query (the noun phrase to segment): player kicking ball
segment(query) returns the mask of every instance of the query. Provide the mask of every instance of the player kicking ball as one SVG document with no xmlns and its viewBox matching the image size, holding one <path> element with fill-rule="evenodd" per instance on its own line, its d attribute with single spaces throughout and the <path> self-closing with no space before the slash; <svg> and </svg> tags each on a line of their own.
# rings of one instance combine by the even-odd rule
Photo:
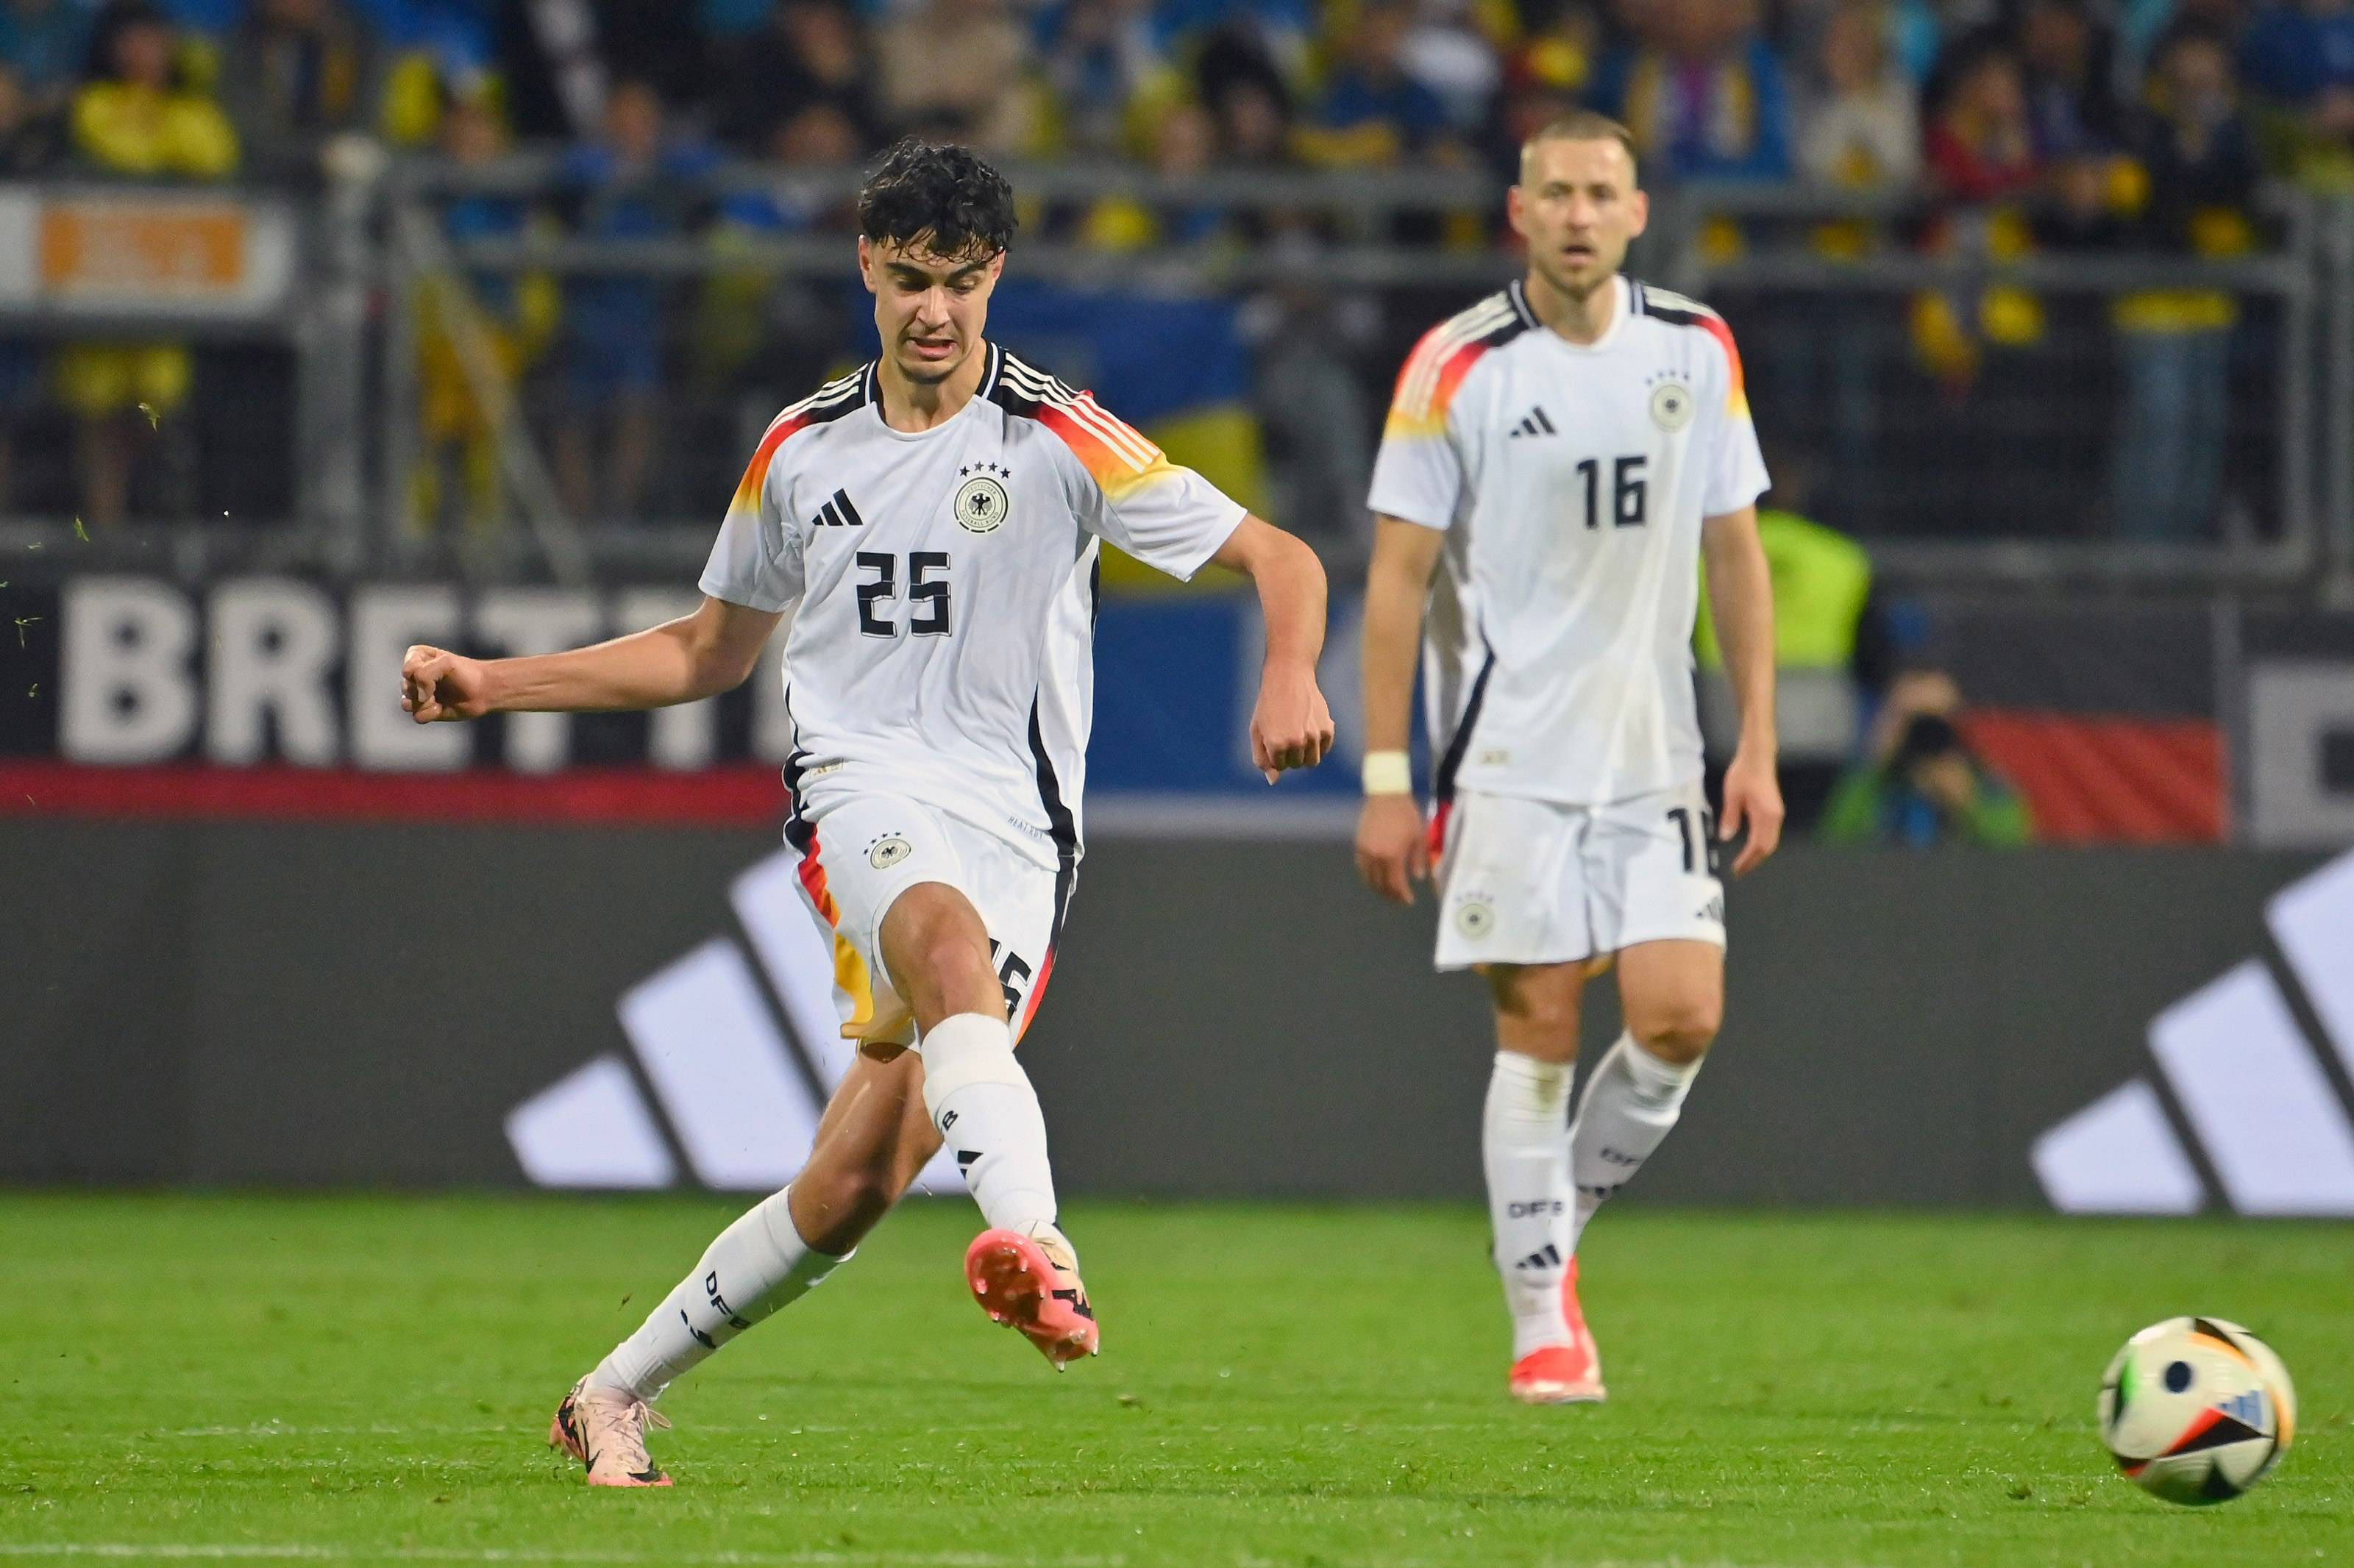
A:
<svg viewBox="0 0 2354 1568">
<path fill-rule="evenodd" d="M 704 698 L 741 683 L 778 624 L 791 615 L 784 662 L 795 746 L 785 769 L 800 889 L 832 948 L 843 1030 L 861 1049 L 824 1112 L 807 1163 L 792 1183 L 734 1222 L 652 1314 L 562 1399 L 549 1438 L 583 1463 L 592 1486 L 668 1486 L 646 1451 L 651 1400 L 731 1339 L 804 1294 L 846 1260 L 946 1140 L 988 1224 L 965 1257 L 967 1283 L 991 1319 L 1017 1328 L 1057 1367 L 1098 1349 L 1098 1330 L 1072 1245 L 1061 1229 L 1041 1106 L 1013 1050 L 1046 988 L 1082 849 L 1080 801 L 1092 705 L 1091 638 L 1102 540 L 1182 579 L 1213 560 L 1255 580 L 1269 642 L 1251 731 L 1254 758 L 1267 777 L 1320 760 L 1333 731 L 1314 673 L 1324 632 L 1325 579 L 1312 551 L 1227 498 L 1093 401 L 983 339 L 987 311 L 1016 221 L 1007 182 L 966 150 L 908 140 L 895 147 L 860 193 L 859 271 L 875 299 L 882 357 L 782 411 L 758 445 L 701 579 L 704 604 L 687 618 L 571 653 L 480 662 L 426 646 L 408 652 L 403 705 L 419 723 L 514 711 L 637 710 Z"/>
<path fill-rule="evenodd" d="M 1606 1386 L 1576 1297 L 1576 1243 L 1597 1206 L 1638 1171 L 1670 1129 L 1723 1016 L 1724 926 L 1718 843 L 1748 830 L 1734 874 L 1747 873 L 1776 849 L 1784 812 L 1776 776 L 1771 595 L 1753 503 L 1767 487 L 1731 333 L 1707 308 L 1620 276 L 1622 260 L 1648 218 L 1630 137 L 1615 122 L 1583 112 L 1549 124 L 1525 145 L 1507 212 L 1529 249 L 1525 278 L 1428 332 L 1404 365 L 1375 467 L 1369 504 L 1378 516 L 1364 621 L 1365 792 L 1355 852 L 1366 882 L 1403 904 L 1437 863 L 1439 969 L 1477 969 L 1490 985 L 1498 1043 L 1483 1120 L 1483 1158 L 1498 1266 L 1514 1328 L 1510 1392 L 1531 1404 L 1602 1400 Z M 1723 783 L 1721 835 L 1705 803 L 1690 653 L 1701 556 L 1741 711 L 1741 741 Z M 1575 1125 L 1567 1120 L 1583 985 L 1616 957 L 1626 1031 L 1590 1070 Z M 1413 793 L 1406 753 L 1417 642 L 1425 648 L 1427 718 L 1436 762 L 1427 829 Z"/>
</svg>

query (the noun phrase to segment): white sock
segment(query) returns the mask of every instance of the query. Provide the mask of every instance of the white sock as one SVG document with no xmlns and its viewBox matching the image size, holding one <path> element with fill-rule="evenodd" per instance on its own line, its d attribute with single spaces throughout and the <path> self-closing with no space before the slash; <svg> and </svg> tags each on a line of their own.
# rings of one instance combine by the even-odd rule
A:
<svg viewBox="0 0 2354 1568">
<path fill-rule="evenodd" d="M 977 1012 L 947 1018 L 925 1034 L 919 1045 L 924 1064 L 923 1097 L 928 1113 L 957 1160 L 970 1191 L 991 1226 L 1030 1234 L 1054 1226 L 1057 1213 L 1043 1114 L 1034 1088 L 1014 1055 L 1011 1032 L 1006 1022 Z"/>
<path fill-rule="evenodd" d="M 1700 1068 L 1700 1060 L 1681 1067 L 1665 1062 L 1623 1033 L 1591 1072 L 1569 1139 L 1570 1172 L 1576 1192 L 1571 1250 L 1598 1207 L 1639 1170 L 1677 1122 L 1686 1095 Z"/>
<path fill-rule="evenodd" d="M 1544 1346 L 1567 1344 L 1569 1338 L 1561 1296 L 1562 1275 L 1572 1248 L 1565 1131 L 1573 1068 L 1500 1050 L 1495 1057 L 1482 1122 L 1482 1152 L 1491 1218 L 1494 1256 L 1514 1326 L 1514 1360 Z"/>
<path fill-rule="evenodd" d="M 803 1295 L 846 1258 L 816 1251 L 801 1239 L 788 1211 L 789 1188 L 768 1198 L 735 1221 L 713 1241 L 694 1270 L 671 1291 L 637 1330 L 619 1345 L 590 1374 L 589 1383 L 652 1401 L 678 1375 L 700 1363 L 734 1337 Z"/>
</svg>

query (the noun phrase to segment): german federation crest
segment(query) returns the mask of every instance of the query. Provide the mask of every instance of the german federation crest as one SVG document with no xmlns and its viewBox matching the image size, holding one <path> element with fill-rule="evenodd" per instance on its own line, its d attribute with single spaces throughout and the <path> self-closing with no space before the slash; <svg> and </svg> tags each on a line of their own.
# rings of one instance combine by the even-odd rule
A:
<svg viewBox="0 0 2354 1568">
<path fill-rule="evenodd" d="M 1679 381 L 1670 380 L 1659 384 L 1653 392 L 1650 402 L 1650 413 L 1656 424 L 1664 430 L 1672 432 L 1682 429 L 1691 421 L 1695 408 L 1694 397 L 1690 387 Z"/>
<path fill-rule="evenodd" d="M 1005 471 L 994 465 L 983 465 L 980 471 L 969 473 L 955 493 L 951 510 L 958 524 L 970 534 L 986 535 L 994 532 L 1004 524 L 1011 498 L 1000 477 Z"/>
</svg>

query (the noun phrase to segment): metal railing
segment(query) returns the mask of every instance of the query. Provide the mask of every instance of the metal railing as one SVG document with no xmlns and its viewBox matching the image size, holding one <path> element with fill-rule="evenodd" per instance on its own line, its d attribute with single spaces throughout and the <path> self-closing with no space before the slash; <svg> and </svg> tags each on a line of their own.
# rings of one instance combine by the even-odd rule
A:
<svg viewBox="0 0 2354 1568">
<path fill-rule="evenodd" d="M 1902 577 L 1999 584 L 2151 583 L 2288 588 L 2354 604 L 2354 201 L 2275 193 L 2265 212 L 2276 243 L 2230 261 L 2035 251 L 2008 260 L 1925 255 L 1894 240 L 1919 204 L 1788 189 L 1692 185 L 1659 193 L 1637 270 L 1725 308 L 1741 336 L 1769 450 L 1815 472 L 1816 513 L 1866 537 L 1884 572 Z M 47 297 L 0 299 L 0 334 L 48 338 L 138 331 L 256 334 L 287 344 L 295 363 L 293 515 L 132 524 L 89 543 L 82 559 L 170 565 L 191 575 L 226 565 L 580 579 L 691 569 L 706 549 L 714 521 L 705 478 L 741 465 L 745 410 L 790 400 L 792 382 L 714 392 L 680 369 L 678 327 L 719 292 L 762 309 L 791 291 L 840 290 L 849 276 L 845 234 L 693 225 L 656 238 L 592 238 L 551 222 L 455 235 L 442 222 L 451 201 L 487 198 L 561 206 L 558 163 L 529 156 L 465 169 L 429 159 L 345 180 L 296 215 L 300 262 L 269 313 L 223 325 L 217 312 L 143 309 L 122 319 Z M 1236 172 L 1179 180 L 1121 165 L 1049 164 L 1009 170 L 1040 237 L 1020 246 L 1017 275 L 1077 289 L 1233 299 L 1324 294 L 1362 300 L 1384 328 L 1345 355 L 1369 437 L 1404 341 L 1519 267 L 1492 234 L 1500 192 L 1484 174 Z M 2156 290 L 2227 297 L 2237 318 L 2222 370 L 2208 356 L 2202 396 L 2231 400 L 2219 527 L 2198 541 L 2123 538 L 2095 471 L 2126 471 L 2116 431 L 2127 338 L 2107 319 L 2114 304 Z M 568 504 L 556 408 L 568 395 L 561 353 L 517 349 L 494 302 L 536 280 L 643 285 L 665 316 L 659 413 L 668 421 L 645 502 L 624 517 Z M 1917 318 L 1941 300 L 1963 316 L 1994 295 L 2049 323 L 2040 341 L 1975 345 L 1999 372 L 1968 386 L 1925 372 Z M 860 172 L 726 165 L 690 194 L 710 210 L 785 191 L 800 211 L 834 210 L 854 194 Z M 1221 208 L 1250 217 L 1212 239 L 1111 248 L 1086 230 L 1088 209 L 1113 202 L 1149 214 Z M 455 404 L 475 449 L 451 459 L 483 501 L 469 524 L 445 496 L 438 523 L 419 517 L 429 401 L 445 438 Z M 841 311 L 790 345 L 802 361 L 849 351 L 864 329 Z M 67 518 L 0 521 L 0 544 L 64 542 Z M 1808 238 L 1834 222 L 1881 240 L 1833 259 Z M 1989 516 L 1983 496 L 2025 496 Z M 1840 401 L 1868 417 L 1843 428 Z"/>
</svg>

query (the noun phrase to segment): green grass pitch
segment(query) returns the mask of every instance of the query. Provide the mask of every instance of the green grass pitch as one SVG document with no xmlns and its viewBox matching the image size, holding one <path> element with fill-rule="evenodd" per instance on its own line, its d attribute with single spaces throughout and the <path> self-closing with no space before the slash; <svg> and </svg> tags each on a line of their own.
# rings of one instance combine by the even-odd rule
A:
<svg viewBox="0 0 2354 1568">
<path fill-rule="evenodd" d="M 1461 1564 L 2263 1566 L 2354 1558 L 2354 1228 L 2320 1226 L 1615 1211 L 1597 1222 L 1585 1246 L 1585 1294 L 1613 1395 L 1607 1406 L 1524 1410 L 1503 1397 L 1505 1332 L 1480 1213 L 1469 1208 L 1078 1206 L 1068 1214 L 1105 1326 L 1106 1356 L 1061 1377 L 963 1298 L 957 1266 L 976 1218 L 963 1201 L 910 1205 L 824 1288 L 732 1347 L 664 1401 L 677 1430 L 655 1436 L 674 1491 L 592 1493 L 542 1442 L 556 1399 L 684 1269 L 737 1206 L 720 1202 L 23 1196 L 0 1199 L 0 1568 L 16 1561 L 868 1564 L 919 1568 Z M 2243 1500 L 2196 1512 L 2159 1505 L 2112 1473 L 2092 1429 L 2096 1377 L 2128 1331 L 2191 1310 L 2233 1317 L 2272 1339 L 2300 1383 L 2304 1428 L 2279 1472 Z"/>
</svg>

